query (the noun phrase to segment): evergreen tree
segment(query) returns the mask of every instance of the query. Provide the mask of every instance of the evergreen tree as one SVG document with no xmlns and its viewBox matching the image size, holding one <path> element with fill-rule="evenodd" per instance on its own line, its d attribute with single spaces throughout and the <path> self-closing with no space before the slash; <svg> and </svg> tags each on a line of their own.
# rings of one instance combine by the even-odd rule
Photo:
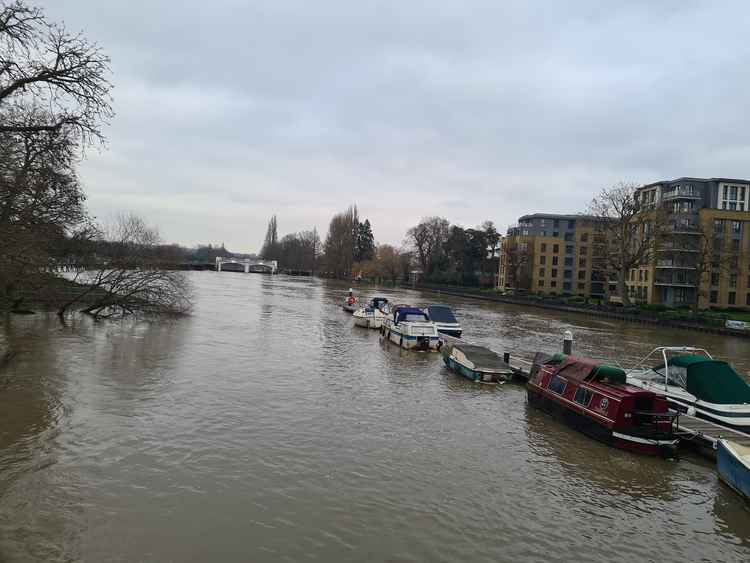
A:
<svg viewBox="0 0 750 563">
<path fill-rule="evenodd" d="M 374 237 L 369 219 L 365 219 L 364 223 L 359 223 L 357 227 L 357 233 L 355 253 L 354 261 L 361 262 L 371 260 L 375 257 L 375 244 Z"/>
</svg>

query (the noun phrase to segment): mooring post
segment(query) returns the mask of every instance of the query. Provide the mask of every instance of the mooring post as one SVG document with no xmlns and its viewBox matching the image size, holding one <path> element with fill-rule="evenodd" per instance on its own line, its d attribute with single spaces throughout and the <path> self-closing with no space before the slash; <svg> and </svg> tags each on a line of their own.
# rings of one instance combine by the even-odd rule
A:
<svg viewBox="0 0 750 563">
<path fill-rule="evenodd" d="M 569 330 L 564 331 L 563 348 L 563 353 L 566 355 L 571 355 L 573 347 L 573 333 Z"/>
</svg>

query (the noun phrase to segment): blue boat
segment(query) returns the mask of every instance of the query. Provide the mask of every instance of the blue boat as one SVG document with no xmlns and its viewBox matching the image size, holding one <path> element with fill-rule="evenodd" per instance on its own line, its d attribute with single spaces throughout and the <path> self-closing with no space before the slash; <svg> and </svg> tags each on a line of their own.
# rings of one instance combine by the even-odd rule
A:
<svg viewBox="0 0 750 563">
<path fill-rule="evenodd" d="M 750 501 L 750 447 L 741 445 L 731 440 L 723 439 L 719 439 L 717 445 L 717 465 L 720 478 L 732 488 L 741 495 Z"/>
</svg>

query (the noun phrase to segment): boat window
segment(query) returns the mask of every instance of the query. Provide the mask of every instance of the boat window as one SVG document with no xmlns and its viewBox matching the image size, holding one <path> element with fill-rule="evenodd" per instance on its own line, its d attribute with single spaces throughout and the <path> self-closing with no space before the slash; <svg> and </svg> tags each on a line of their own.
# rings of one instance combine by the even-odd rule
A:
<svg viewBox="0 0 750 563">
<path fill-rule="evenodd" d="M 687 388 L 687 368 L 682 366 L 669 366 L 667 384 L 684 388 Z M 653 370 L 660 375 L 660 381 L 664 381 L 665 367 L 661 367 Z"/>
<path fill-rule="evenodd" d="M 410 314 L 412 313 L 408 314 L 407 314 L 400 319 L 401 321 L 414 322 L 422 322 L 427 321 L 427 319 L 425 315 L 415 314 Z"/>
<path fill-rule="evenodd" d="M 580 387 L 576 391 L 574 398 L 575 402 L 576 402 L 586 407 L 588 407 L 592 399 L 593 394 L 590 390 Z"/>
<path fill-rule="evenodd" d="M 561 378 L 554 374 L 550 379 L 548 386 L 548 389 L 554 393 L 563 394 L 567 383 L 566 380 Z"/>
<path fill-rule="evenodd" d="M 447 323 L 458 323 L 453 313 L 449 307 L 429 306 L 428 311 L 430 319 L 436 322 Z"/>
</svg>

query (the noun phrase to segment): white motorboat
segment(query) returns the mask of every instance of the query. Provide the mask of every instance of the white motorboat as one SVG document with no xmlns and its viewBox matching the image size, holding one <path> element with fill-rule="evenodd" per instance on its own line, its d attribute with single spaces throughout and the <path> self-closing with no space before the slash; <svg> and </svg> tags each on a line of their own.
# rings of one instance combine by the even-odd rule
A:
<svg viewBox="0 0 750 563">
<path fill-rule="evenodd" d="M 357 326 L 370 329 L 381 329 L 384 319 L 388 317 L 388 299 L 383 297 L 373 297 L 365 306 L 358 309 L 353 313 L 354 323 Z"/>
<path fill-rule="evenodd" d="M 388 340 L 408 350 L 437 351 L 440 347 L 440 338 L 435 323 L 431 322 L 426 312 L 419 308 L 402 305 L 394 307 L 392 314 L 385 318 L 381 329 L 384 337 Z"/>
<path fill-rule="evenodd" d="M 750 385 L 726 362 L 713 359 L 705 349 L 689 347 L 658 347 L 640 361 L 637 367 L 627 372 L 627 382 L 635 386 L 665 394 L 671 408 L 681 412 L 709 420 L 718 424 L 750 433 Z"/>
</svg>

